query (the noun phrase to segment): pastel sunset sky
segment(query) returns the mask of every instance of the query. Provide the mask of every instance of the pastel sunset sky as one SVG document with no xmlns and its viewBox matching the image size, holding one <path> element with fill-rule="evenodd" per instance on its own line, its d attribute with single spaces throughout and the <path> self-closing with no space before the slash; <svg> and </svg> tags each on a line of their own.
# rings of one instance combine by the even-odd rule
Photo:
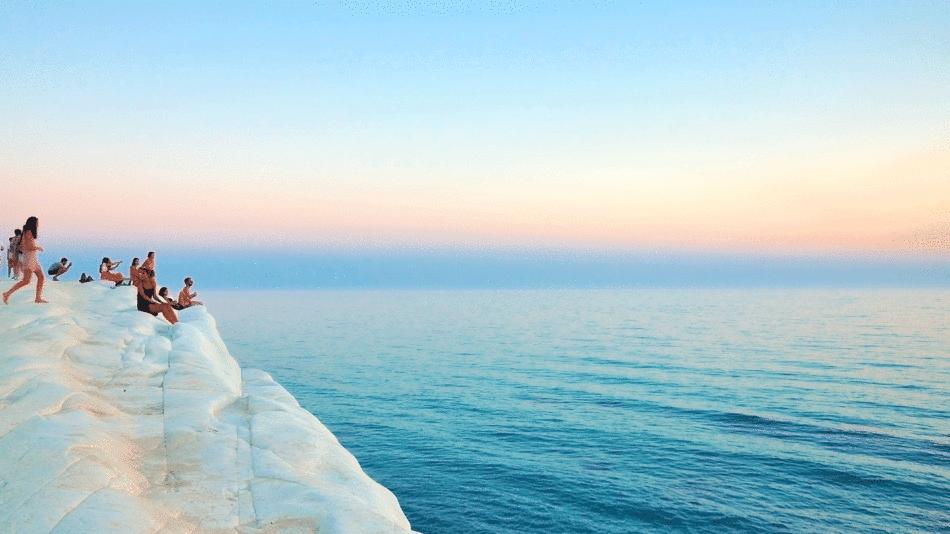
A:
<svg viewBox="0 0 950 534">
<path fill-rule="evenodd" d="M 683 250 L 795 254 L 865 252 L 946 254 L 950 249 L 950 8 L 946 1 L 647 2 L 513 1 L 504 2 L 348 1 L 322 2 L 4 2 L 0 8 L 0 177 L 4 200 L 0 223 L 11 231 L 32 214 L 41 217 L 41 244 L 103 242 L 139 247 L 209 250 L 274 249 L 484 249 Z"/>
</svg>

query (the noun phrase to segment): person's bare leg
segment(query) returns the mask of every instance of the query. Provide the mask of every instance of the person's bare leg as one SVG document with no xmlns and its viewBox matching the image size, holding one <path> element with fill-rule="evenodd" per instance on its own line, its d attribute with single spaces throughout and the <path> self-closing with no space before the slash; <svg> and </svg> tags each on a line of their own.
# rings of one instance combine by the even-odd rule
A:
<svg viewBox="0 0 950 534">
<path fill-rule="evenodd" d="M 4 304 L 8 304 L 8 300 L 11 295 L 18 290 L 30 283 L 32 276 L 32 272 L 27 270 L 23 277 L 23 279 L 19 281 L 7 291 L 8 292 L 3 293 L 2 299 Z"/>
<path fill-rule="evenodd" d="M 174 309 L 169 303 L 164 307 L 163 314 L 165 317 L 171 324 L 176 324 L 179 320 L 177 314 Z"/>
<path fill-rule="evenodd" d="M 49 303 L 42 298 L 43 288 L 45 282 L 45 278 L 41 270 L 37 270 L 36 273 L 38 278 L 36 290 L 36 294 L 35 303 Z"/>
</svg>

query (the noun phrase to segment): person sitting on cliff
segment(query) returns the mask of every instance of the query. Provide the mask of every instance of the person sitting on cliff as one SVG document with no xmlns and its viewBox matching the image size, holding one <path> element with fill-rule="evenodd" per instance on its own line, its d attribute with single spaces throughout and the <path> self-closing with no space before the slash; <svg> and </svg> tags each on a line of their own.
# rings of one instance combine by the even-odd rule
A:
<svg viewBox="0 0 950 534">
<path fill-rule="evenodd" d="M 159 290 L 159 301 L 166 302 L 172 305 L 173 309 L 178 310 L 185 309 L 179 302 L 175 300 L 170 297 L 168 288 L 164 286 Z"/>
<path fill-rule="evenodd" d="M 82 273 L 80 278 L 79 281 L 81 283 L 86 283 L 94 281 L 94 278 L 90 276 L 85 273 Z"/>
<path fill-rule="evenodd" d="M 184 308 L 196 305 L 203 305 L 202 301 L 196 301 L 192 299 L 197 296 L 197 292 L 192 293 L 190 289 L 193 284 L 193 280 L 189 277 L 184 279 L 185 286 L 180 292 L 178 298 L 178 303 Z"/>
<path fill-rule="evenodd" d="M 129 275 L 130 285 L 138 286 L 140 274 L 139 261 L 139 257 L 133 258 L 129 268 Z"/>
<path fill-rule="evenodd" d="M 70 268 L 72 264 L 67 258 L 63 257 L 60 261 L 51 265 L 48 270 L 48 274 L 51 276 L 53 281 L 59 281 L 59 277 L 66 273 Z"/>
<path fill-rule="evenodd" d="M 162 302 L 156 299 L 156 286 L 155 271 L 143 268 L 140 269 L 140 279 L 137 289 L 137 309 L 142 312 L 149 313 L 156 317 L 159 312 L 172 324 L 178 323 L 178 318 L 176 313 L 170 302 Z"/>
<path fill-rule="evenodd" d="M 121 260 L 117 262 L 112 262 L 108 257 L 104 257 L 99 267 L 100 277 L 101 280 L 112 282 L 117 286 L 121 285 L 126 280 L 120 273 L 112 272 L 112 269 L 116 268 L 122 263 Z"/>
</svg>

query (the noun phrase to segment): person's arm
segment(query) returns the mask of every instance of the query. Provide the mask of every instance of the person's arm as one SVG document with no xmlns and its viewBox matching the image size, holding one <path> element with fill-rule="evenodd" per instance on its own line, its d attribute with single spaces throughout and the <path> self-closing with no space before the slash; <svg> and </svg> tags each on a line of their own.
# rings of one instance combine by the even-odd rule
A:
<svg viewBox="0 0 950 534">
<path fill-rule="evenodd" d="M 35 240 L 30 233 L 25 232 L 23 233 L 28 237 L 24 238 L 21 237 L 21 241 L 20 248 L 22 253 L 23 252 L 42 251 L 43 249 L 36 244 Z"/>
<path fill-rule="evenodd" d="M 158 294 L 158 287 L 152 279 L 148 279 L 147 283 L 150 284 L 153 291 L 150 301 L 156 303 L 161 304 L 165 304 L 160 298 Z"/>
</svg>

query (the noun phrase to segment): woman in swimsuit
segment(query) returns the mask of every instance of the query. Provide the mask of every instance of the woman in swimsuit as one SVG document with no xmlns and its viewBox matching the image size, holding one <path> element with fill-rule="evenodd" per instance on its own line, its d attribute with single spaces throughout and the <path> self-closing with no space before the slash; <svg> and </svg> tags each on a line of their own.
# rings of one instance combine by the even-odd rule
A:
<svg viewBox="0 0 950 534">
<path fill-rule="evenodd" d="M 21 266 L 24 272 L 23 279 L 13 286 L 2 295 L 3 304 L 8 304 L 9 297 L 19 289 L 29 284 L 34 273 L 37 277 L 35 303 L 49 303 L 41 297 L 45 280 L 43 272 L 36 257 L 36 252 L 42 252 L 43 248 L 36 244 L 38 221 L 37 217 L 29 217 L 22 230 L 19 247 L 23 254 Z"/>
<path fill-rule="evenodd" d="M 132 261 L 130 265 L 129 272 L 130 285 L 138 286 L 139 282 L 139 274 L 140 270 L 138 266 L 139 264 L 139 258 L 135 257 Z"/>
<path fill-rule="evenodd" d="M 156 285 L 155 275 L 154 271 L 143 268 L 140 269 L 140 282 L 137 288 L 137 306 L 138 310 L 157 316 L 160 311 L 171 324 L 177 323 L 178 319 L 177 315 L 171 304 L 167 302 L 159 302 L 155 299 Z"/>
<path fill-rule="evenodd" d="M 171 304 L 172 308 L 176 310 L 181 310 L 185 308 L 182 305 L 174 299 L 170 297 L 168 288 L 163 286 L 159 291 L 160 300 Z"/>
<path fill-rule="evenodd" d="M 121 285 L 125 278 L 119 273 L 112 272 L 112 269 L 116 268 L 122 262 L 112 262 L 108 257 L 104 257 L 99 267 L 100 275 L 100 279 L 114 283 L 117 286 Z"/>
</svg>

